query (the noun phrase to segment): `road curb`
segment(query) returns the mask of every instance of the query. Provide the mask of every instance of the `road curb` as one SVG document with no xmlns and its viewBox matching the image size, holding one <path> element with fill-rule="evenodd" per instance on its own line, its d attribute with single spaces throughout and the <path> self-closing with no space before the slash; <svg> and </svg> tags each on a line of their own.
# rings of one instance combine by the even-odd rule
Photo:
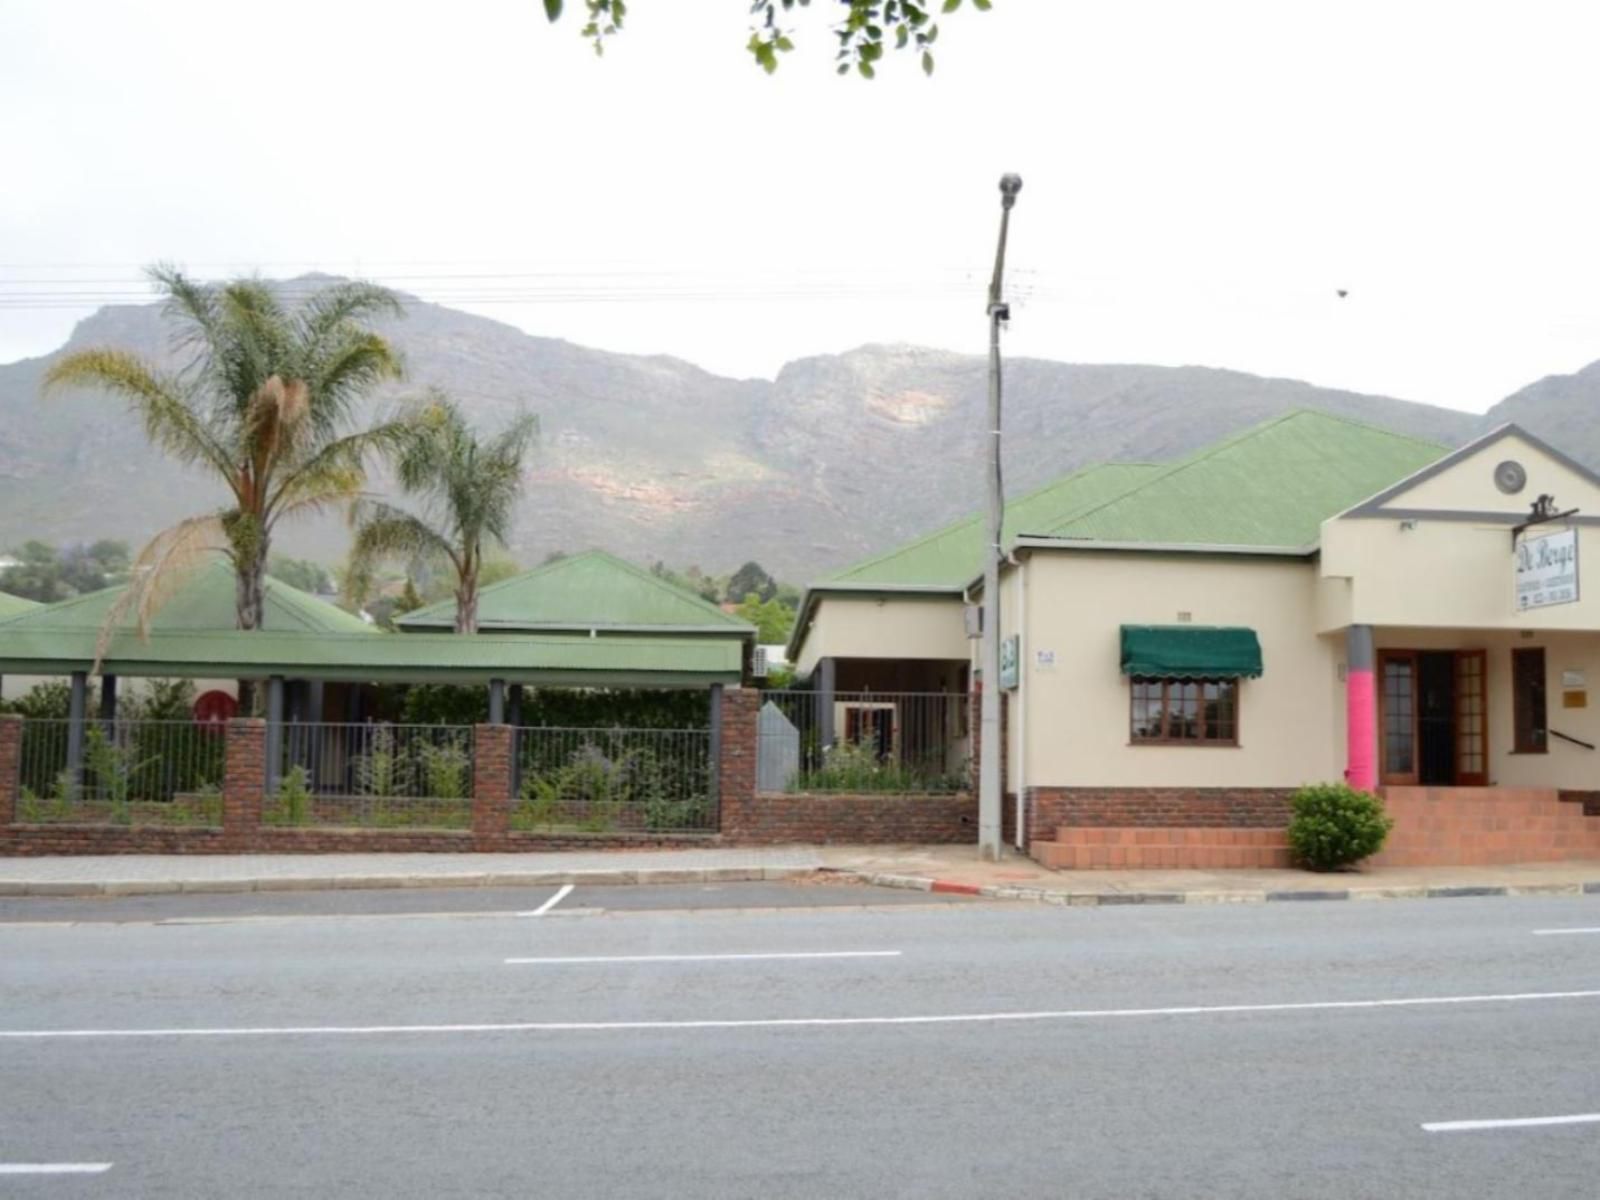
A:
<svg viewBox="0 0 1600 1200">
<path fill-rule="evenodd" d="M 1122 892 L 1086 892 L 1013 885 L 983 885 L 927 877 L 824 868 L 822 873 L 830 877 L 883 887 L 975 896 L 986 899 L 1017 900 L 1072 907 L 1112 907 L 1179 904 L 1198 905 L 1331 902 L 1537 896 L 1600 895 L 1600 881 L 1581 883 L 1425 886 L 1417 885 L 1335 889 L 1230 890 Z"/>
<path fill-rule="evenodd" d="M 635 885 L 644 884 L 778 881 L 815 875 L 816 868 L 809 866 L 788 867 L 754 866 L 746 868 L 726 866 L 702 868 L 643 868 L 623 870 L 545 870 L 521 872 L 494 871 L 445 875 L 355 874 L 298 877 L 266 876 L 259 878 L 77 881 L 65 880 L 7 881 L 0 883 L 0 897 L 119 897 L 172 894 L 211 894 L 388 889 L 562 886 L 566 885 Z"/>
</svg>

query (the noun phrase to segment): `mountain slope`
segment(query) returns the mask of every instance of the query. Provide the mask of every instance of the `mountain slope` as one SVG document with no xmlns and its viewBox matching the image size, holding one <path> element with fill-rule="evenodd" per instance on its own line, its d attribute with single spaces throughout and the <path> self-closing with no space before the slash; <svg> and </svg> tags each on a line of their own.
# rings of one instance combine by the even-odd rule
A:
<svg viewBox="0 0 1600 1200">
<path fill-rule="evenodd" d="M 725 379 L 673 358 L 620 355 L 529 335 L 496 321 L 413 300 L 406 317 L 385 329 L 404 353 L 412 385 L 441 385 L 489 430 L 523 407 L 540 415 L 542 431 L 512 549 L 530 564 L 551 550 L 602 547 L 627 558 L 725 570 L 753 557 L 782 577 L 803 581 L 966 514 L 979 504 L 986 363 L 982 358 L 914 347 L 873 345 L 787 364 L 772 381 Z M 1007 488 L 1016 493 L 1088 464 L 1112 460 L 1167 460 L 1295 407 L 1319 409 L 1447 443 L 1464 442 L 1482 429 L 1484 418 L 1424 405 L 1209 368 L 1070 364 L 1018 358 L 1006 367 Z M 140 427 L 115 401 L 89 394 L 40 400 L 39 384 L 54 355 L 0 366 L 0 548 L 32 536 L 58 541 L 109 535 L 138 540 L 174 519 L 221 501 L 215 485 L 185 476 L 146 446 Z M 1600 393 L 1600 367 L 1534 385 L 1497 408 L 1589 462 L 1600 462 L 1600 437 L 1587 417 Z M 155 305 L 107 307 L 79 324 L 63 351 L 109 343 L 160 356 L 168 336 Z M 342 554 L 348 533 L 331 520 L 282 531 L 278 548 L 334 561 Z"/>
</svg>

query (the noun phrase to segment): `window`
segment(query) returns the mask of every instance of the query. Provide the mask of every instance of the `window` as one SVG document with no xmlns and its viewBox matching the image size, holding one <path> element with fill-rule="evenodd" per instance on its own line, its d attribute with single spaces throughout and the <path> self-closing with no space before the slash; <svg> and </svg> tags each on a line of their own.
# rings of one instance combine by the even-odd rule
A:
<svg viewBox="0 0 1600 1200">
<path fill-rule="evenodd" d="M 1135 743 L 1238 745 L 1237 679 L 1198 680 L 1174 678 L 1133 677 L 1131 681 L 1131 740 Z"/>
<path fill-rule="evenodd" d="M 1514 752 L 1519 753 L 1547 753 L 1547 721 L 1545 653 L 1543 648 L 1513 649 Z"/>
</svg>

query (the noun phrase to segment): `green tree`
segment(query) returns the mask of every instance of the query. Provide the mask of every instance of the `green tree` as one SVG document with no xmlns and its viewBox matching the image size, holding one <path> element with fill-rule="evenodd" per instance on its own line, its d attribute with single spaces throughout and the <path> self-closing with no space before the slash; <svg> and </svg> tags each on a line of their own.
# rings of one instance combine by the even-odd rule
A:
<svg viewBox="0 0 1600 1200">
<path fill-rule="evenodd" d="M 783 604 L 775 598 L 764 601 L 755 593 L 751 591 L 737 607 L 736 615 L 756 626 L 758 643 L 771 645 L 786 643 L 792 630 L 795 618 L 795 610 Z"/>
<path fill-rule="evenodd" d="M 240 630 L 262 627 L 264 578 L 273 535 L 280 520 L 348 504 L 363 488 L 367 456 L 397 444 L 408 424 L 390 419 L 357 431 L 350 428 L 355 409 L 377 384 L 401 375 L 400 357 L 366 322 L 377 316 L 400 315 L 400 303 L 387 289 L 361 283 L 332 284 L 291 311 L 262 280 L 240 279 L 219 285 L 196 282 L 174 269 L 158 266 L 149 274 L 166 296 L 166 314 L 175 327 L 176 344 L 190 360 L 173 373 L 122 349 L 96 348 L 65 355 L 46 373 L 45 388 L 97 387 L 126 400 L 153 442 L 180 463 L 202 467 L 222 481 L 228 499 L 220 509 L 186 519 L 158 534 L 137 556 L 128 592 L 107 620 L 108 631 L 131 609 L 142 629 L 188 568 L 210 551 L 226 553 L 236 573 L 236 618 Z"/>
<path fill-rule="evenodd" d="M 455 575 L 456 632 L 476 632 L 478 593 L 485 567 L 485 549 L 492 543 L 504 544 L 524 481 L 523 462 L 537 432 L 537 418 L 524 413 L 493 439 L 481 440 L 454 405 L 437 393 L 404 439 L 396 459 L 396 475 L 403 490 L 420 503 L 420 514 L 379 502 L 365 501 L 354 510 L 359 523 L 351 558 L 358 571 L 389 557 L 442 557 L 448 561 Z"/>
<path fill-rule="evenodd" d="M 839 19 L 833 31 L 839 43 L 836 56 L 840 75 L 853 69 L 866 78 L 872 78 L 887 46 L 918 54 L 925 74 L 934 70 L 932 50 L 940 29 L 932 15 L 935 4 L 943 15 L 960 9 L 964 0 L 831 0 L 830 9 Z M 746 47 L 757 64 L 769 74 L 777 69 L 780 55 L 793 49 L 793 43 L 779 13 L 786 17 L 797 8 L 809 8 L 812 0 L 747 0 L 752 15 L 751 32 Z M 603 52 L 605 41 L 622 30 L 632 0 L 581 0 L 588 18 L 580 33 L 592 41 L 597 53 Z M 559 20 L 566 6 L 563 0 L 542 0 L 549 21 Z M 970 0 L 974 10 L 989 11 L 993 0 Z"/>
<path fill-rule="evenodd" d="M 130 568 L 130 551 L 127 543 L 119 540 L 101 539 L 89 545 L 76 545 L 67 547 L 60 553 L 62 580 L 74 594 L 85 594 L 101 590 L 125 582 Z"/>
<path fill-rule="evenodd" d="M 753 593 L 762 601 L 770 600 L 777 594 L 778 583 L 758 562 L 748 561 L 730 577 L 725 594 L 727 601 L 738 603 Z"/>
<path fill-rule="evenodd" d="M 11 552 L 19 564 L 7 569 L 4 576 L 4 590 L 11 594 L 41 603 L 52 603 L 70 597 L 71 593 L 63 580 L 61 564 L 54 546 L 37 540 L 30 540 Z"/>
</svg>

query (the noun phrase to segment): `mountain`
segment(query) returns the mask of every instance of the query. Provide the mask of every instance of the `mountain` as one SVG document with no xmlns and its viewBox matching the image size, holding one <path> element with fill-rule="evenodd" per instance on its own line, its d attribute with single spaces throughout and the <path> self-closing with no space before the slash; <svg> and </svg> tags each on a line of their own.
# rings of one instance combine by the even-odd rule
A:
<svg viewBox="0 0 1600 1200">
<path fill-rule="evenodd" d="M 539 414 L 542 430 L 512 548 L 521 562 L 536 563 L 549 551 L 603 547 L 630 559 L 726 571 L 753 557 L 781 577 L 801 582 L 971 511 L 981 502 L 986 363 L 981 358 L 916 347 L 874 345 L 788 363 L 772 381 L 721 378 L 675 358 L 616 354 L 529 335 L 497 321 L 410 299 L 406 317 L 383 329 L 405 354 L 411 386 L 443 386 L 487 429 L 495 429 L 521 407 Z M 1600 462 L 1600 433 L 1588 416 L 1600 391 L 1600 365 L 1534 385 L 1503 402 L 1486 418 L 1421 404 L 1210 368 L 1082 365 L 1012 358 L 1006 376 L 1006 484 L 1014 492 L 1098 460 L 1167 460 L 1294 407 L 1316 408 L 1455 445 L 1494 423 L 1513 418 L 1588 462 Z M 168 332 L 154 304 L 106 307 L 79 323 L 64 348 L 49 356 L 0 366 L 0 548 L 31 537 L 62 541 L 108 536 L 137 541 L 173 520 L 221 501 L 215 484 L 176 468 L 147 446 L 138 423 L 103 395 L 79 394 L 40 400 L 39 381 L 57 355 L 96 344 L 165 356 Z M 339 521 L 328 520 L 281 530 L 276 549 L 336 562 L 349 537 Z"/>
</svg>

